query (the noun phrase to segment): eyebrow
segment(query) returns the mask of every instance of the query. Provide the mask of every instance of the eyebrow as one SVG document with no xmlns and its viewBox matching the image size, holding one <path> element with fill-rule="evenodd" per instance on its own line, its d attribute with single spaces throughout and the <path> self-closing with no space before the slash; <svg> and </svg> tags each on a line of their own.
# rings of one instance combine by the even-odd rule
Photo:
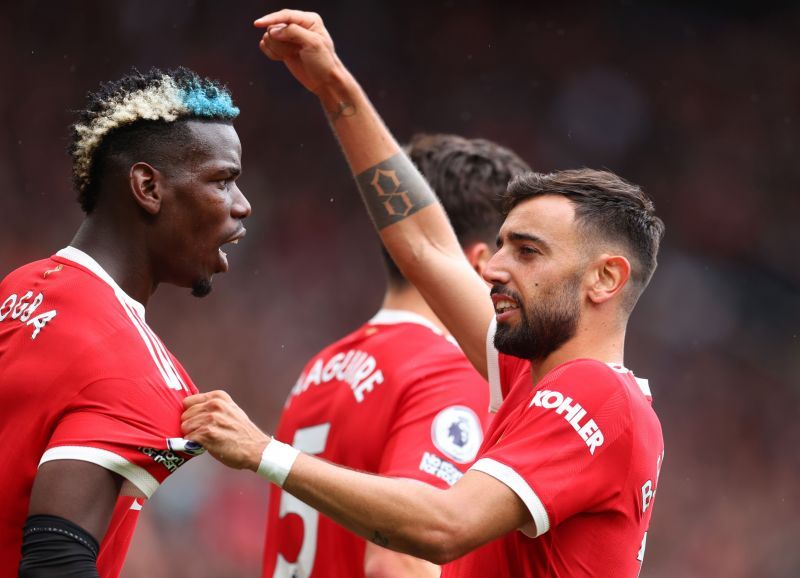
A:
<svg viewBox="0 0 800 578">
<path fill-rule="evenodd" d="M 550 248 L 549 244 L 540 237 L 532 234 L 512 231 L 507 234 L 507 239 L 512 242 L 527 241 L 535 243 L 545 250 L 549 250 Z M 499 234 L 496 240 L 497 248 L 501 246 L 503 241 L 501 236 Z"/>
<path fill-rule="evenodd" d="M 232 165 L 228 165 L 219 169 L 213 173 L 215 176 L 220 175 L 227 175 L 231 177 L 236 177 L 240 175 L 242 171 L 240 167 Z"/>
</svg>

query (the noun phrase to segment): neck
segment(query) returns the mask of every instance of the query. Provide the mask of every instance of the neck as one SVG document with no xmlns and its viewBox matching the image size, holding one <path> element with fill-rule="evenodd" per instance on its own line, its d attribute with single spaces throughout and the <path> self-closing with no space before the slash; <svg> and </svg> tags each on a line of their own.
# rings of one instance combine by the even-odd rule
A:
<svg viewBox="0 0 800 578">
<path fill-rule="evenodd" d="M 562 364 L 577 359 L 592 359 L 606 363 L 615 363 L 624 365 L 625 325 L 616 323 L 598 323 L 593 326 L 586 324 L 580 327 L 572 338 L 543 360 L 531 362 L 531 372 L 534 384 L 538 383 L 549 371 Z"/>
<path fill-rule="evenodd" d="M 448 333 L 447 330 L 430 308 L 421 295 L 412 285 L 409 284 L 403 287 L 389 287 L 386 292 L 383 302 L 382 307 L 386 309 L 402 310 L 411 312 L 419 315 L 425 318 L 432 323 L 444 333 Z"/>
<path fill-rule="evenodd" d="M 112 220 L 93 215 L 88 216 L 81 225 L 72 240 L 70 245 L 90 255 L 130 297 L 146 306 L 150 297 L 154 292 L 157 286 L 147 260 L 145 244 L 136 242 L 138 238 L 137 232 Z"/>
</svg>

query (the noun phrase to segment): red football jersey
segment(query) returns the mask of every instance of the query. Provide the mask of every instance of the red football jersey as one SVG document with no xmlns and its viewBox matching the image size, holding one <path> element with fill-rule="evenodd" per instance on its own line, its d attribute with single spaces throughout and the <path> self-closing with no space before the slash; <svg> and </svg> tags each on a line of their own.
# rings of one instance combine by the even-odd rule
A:
<svg viewBox="0 0 800 578">
<path fill-rule="evenodd" d="M 169 450 L 167 439 L 181 436 L 180 419 L 183 398 L 197 391 L 187 374 L 144 321 L 144 306 L 130 298 L 92 258 L 71 246 L 51 258 L 29 264 L 9 274 L 0 284 L 0 451 L 4 464 L 0 471 L 0 576 L 15 576 L 21 555 L 22 529 L 27 515 L 32 484 L 39 464 L 53 460 L 67 459 L 93 462 L 125 478 L 111 522 L 100 549 L 98 567 L 101 577 L 116 577 L 120 571 L 140 509 L 165 478 L 192 456 Z"/>
<path fill-rule="evenodd" d="M 444 567 L 443 577 L 495 577 L 522 578 L 543 576 L 562 577 L 636 577 L 640 571 L 664 449 L 660 423 L 651 406 L 650 386 L 623 367 L 588 359 L 573 360 L 556 367 L 533 386 L 529 362 L 498 354 L 489 346 L 489 372 L 493 403 L 505 398 L 488 431 L 473 470 L 483 472 L 503 482 L 516 493 L 531 512 L 532 523 L 490 543 Z M 489 343 L 495 329 L 492 323 Z"/>
<path fill-rule="evenodd" d="M 365 325 L 322 351 L 309 362 L 288 397 L 275 437 L 305 452 L 354 469 L 389 476 L 415 479 L 444 489 L 455 483 L 474 460 L 489 418 L 487 383 L 473 368 L 459 348 L 425 319 L 410 312 L 383 310 Z M 365 541 L 283 491 L 273 487 L 270 497 L 263 576 L 270 578 L 345 576 L 352 578 L 363 576 Z"/>
</svg>

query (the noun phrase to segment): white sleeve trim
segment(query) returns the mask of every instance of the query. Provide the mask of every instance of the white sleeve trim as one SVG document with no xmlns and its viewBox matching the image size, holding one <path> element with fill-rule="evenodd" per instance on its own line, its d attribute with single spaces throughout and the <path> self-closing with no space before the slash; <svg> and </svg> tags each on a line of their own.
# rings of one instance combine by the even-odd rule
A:
<svg viewBox="0 0 800 578">
<path fill-rule="evenodd" d="M 149 473 L 145 469 L 110 451 L 97 448 L 82 446 L 58 446 L 46 450 L 39 463 L 39 467 L 46 462 L 58 460 L 75 460 L 91 462 L 120 475 L 131 483 L 149 499 L 160 485 L 158 481 Z"/>
<path fill-rule="evenodd" d="M 486 345 L 486 352 L 487 374 L 490 392 L 490 402 L 489 411 L 493 413 L 497 412 L 503 401 L 503 395 L 501 386 L 499 364 L 499 353 L 494 346 L 494 338 L 496 330 L 496 318 L 493 317 L 487 330 Z"/>
<path fill-rule="evenodd" d="M 508 486 L 523 502 L 531 513 L 533 521 L 533 527 L 527 524 L 519 529 L 526 535 L 533 538 L 543 535 L 551 528 L 548 514 L 542 502 L 525 480 L 515 471 L 506 465 L 489 458 L 482 458 L 472 465 L 470 469 L 482 472 L 493 477 Z"/>
</svg>

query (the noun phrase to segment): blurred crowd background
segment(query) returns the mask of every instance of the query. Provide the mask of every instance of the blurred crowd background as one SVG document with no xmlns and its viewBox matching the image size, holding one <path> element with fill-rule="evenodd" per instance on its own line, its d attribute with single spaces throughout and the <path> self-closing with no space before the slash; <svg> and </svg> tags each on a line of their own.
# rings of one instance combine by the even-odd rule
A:
<svg viewBox="0 0 800 578">
<path fill-rule="evenodd" d="M 800 410 L 800 137 L 800 8 L 795 3 L 702 5 L 695 2 L 495 3 L 458 0 L 383 2 L 333 1 L 295 3 L 323 14 L 343 61 L 353 70 L 400 141 L 421 130 L 489 138 L 511 147 L 541 172 L 583 166 L 606 167 L 645 187 L 668 226 L 658 271 L 631 321 L 626 364 L 651 382 L 667 448 L 642 577 L 791 577 L 800 575 Z M 0 175 L 0 275 L 67 245 L 82 216 L 71 189 L 69 160 L 65 152 L 67 128 L 87 91 L 132 69 L 185 65 L 227 83 L 243 113 L 236 123 L 243 145 L 244 172 L 240 184 L 254 206 L 246 240 L 230 251 L 231 273 L 216 278 L 214 293 L 200 301 L 175 288 L 161 287 L 148 308 L 148 320 L 203 389 L 226 388 L 267 431 L 274 427 L 286 395 L 308 357 L 373 314 L 380 305 L 384 281 L 376 238 L 319 106 L 282 67 L 261 56 L 251 20 L 282 5 L 262 1 L 100 1 L 7 3 L 0 18 Z M 204 456 L 172 476 L 145 507 L 124 574 L 127 578 L 259 576 L 267 485 L 250 473 L 227 471 Z"/>
</svg>

